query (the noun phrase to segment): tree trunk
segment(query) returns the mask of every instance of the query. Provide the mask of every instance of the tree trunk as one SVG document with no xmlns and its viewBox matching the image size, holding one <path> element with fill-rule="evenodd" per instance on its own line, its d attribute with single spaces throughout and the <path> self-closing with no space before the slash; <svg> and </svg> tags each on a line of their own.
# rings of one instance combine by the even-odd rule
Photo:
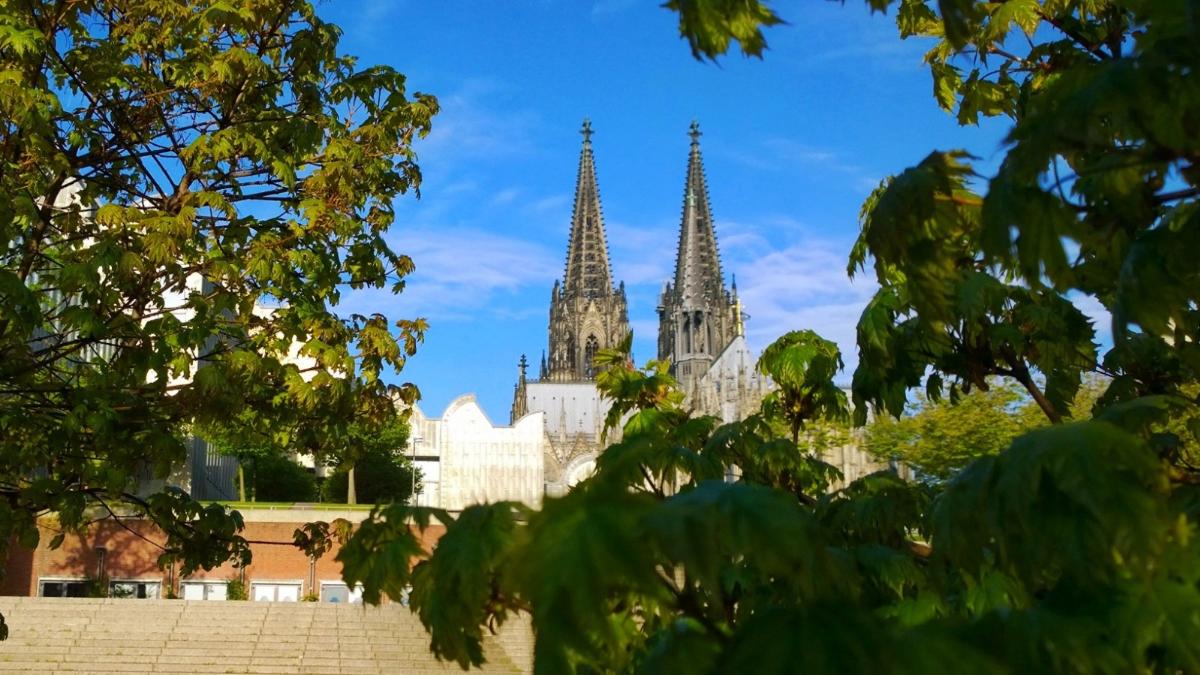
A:
<svg viewBox="0 0 1200 675">
<path fill-rule="evenodd" d="M 244 503 L 246 502 L 245 473 L 243 464 L 239 460 L 237 470 L 238 488 L 239 502 Z"/>
<path fill-rule="evenodd" d="M 347 490 L 347 504 L 353 505 L 358 503 L 357 502 L 355 480 L 355 469 L 352 465 L 347 474 L 348 483 Z"/>
</svg>

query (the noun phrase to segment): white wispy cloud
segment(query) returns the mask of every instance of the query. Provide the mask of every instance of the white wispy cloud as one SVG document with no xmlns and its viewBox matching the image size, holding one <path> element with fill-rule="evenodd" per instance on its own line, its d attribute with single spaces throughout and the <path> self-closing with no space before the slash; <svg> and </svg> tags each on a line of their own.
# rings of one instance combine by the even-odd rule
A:
<svg viewBox="0 0 1200 675">
<path fill-rule="evenodd" d="M 534 199 L 523 205 L 523 211 L 531 213 L 542 214 L 556 211 L 568 206 L 571 200 L 571 195 L 562 193 Z"/>
<path fill-rule="evenodd" d="M 760 140 L 746 149 L 726 148 L 721 151 L 723 156 L 747 168 L 757 171 L 791 171 L 802 170 L 810 173 L 815 169 L 842 175 L 853 190 L 860 192 L 872 189 L 878 184 L 880 176 L 844 153 L 787 137 L 769 137 Z"/>
<path fill-rule="evenodd" d="M 861 276 L 851 280 L 846 273 L 847 246 L 811 235 L 786 248 L 746 257 L 737 257 L 727 267 L 736 274 L 739 294 L 750 319 L 747 323 L 747 336 L 755 349 L 760 349 L 790 330 L 811 329 L 839 344 L 847 364 L 846 379 L 856 363 L 856 325 L 862 310 L 877 288 L 873 281 Z"/>
<path fill-rule="evenodd" d="M 882 31 L 875 34 L 884 39 L 873 39 L 868 35 L 859 35 L 851 42 L 822 49 L 818 48 L 802 57 L 789 60 L 792 65 L 801 69 L 828 68 L 831 63 L 841 61 L 852 61 L 875 69 L 890 70 L 916 70 L 925 67 L 921 57 L 923 49 L 911 42 L 894 40 L 894 27 L 884 26 Z"/>
<path fill-rule="evenodd" d="M 774 248 L 762 231 L 761 227 L 734 220 L 719 219 L 714 224 L 720 251 L 726 259 L 735 259 L 766 254 Z"/>
<path fill-rule="evenodd" d="M 656 289 L 673 274 L 677 225 L 664 222 L 648 224 L 631 224 L 617 221 L 605 223 L 610 249 L 610 257 L 616 282 L 624 281 L 629 286 L 647 285 Z"/>
<path fill-rule="evenodd" d="M 501 206 L 511 204 L 521 195 L 521 191 L 516 188 L 506 188 L 496 192 L 488 202 L 493 206 Z"/>
<path fill-rule="evenodd" d="M 549 288 L 560 272 L 557 257 L 545 246 L 521 237 L 501 235 L 487 229 L 471 227 L 422 226 L 398 229 L 388 240 L 392 248 L 412 257 L 417 270 L 407 278 L 405 290 L 398 296 L 379 290 L 351 291 L 340 307 L 343 312 L 379 312 L 398 317 L 421 316 L 432 320 L 451 321 L 480 319 L 480 315 L 506 319 L 529 317 L 545 309 L 541 305 L 534 307 L 514 306 L 510 297 L 531 288 Z"/>
<path fill-rule="evenodd" d="M 416 144 L 424 168 L 435 171 L 451 168 L 465 168 L 462 164 L 468 160 L 489 159 L 501 159 L 533 153 L 537 147 L 536 132 L 540 122 L 538 114 L 529 108 L 504 109 L 503 103 L 512 93 L 511 88 L 501 81 L 484 79 L 470 79 L 455 91 L 439 95 L 440 113 L 435 117 L 431 133 Z"/>
</svg>

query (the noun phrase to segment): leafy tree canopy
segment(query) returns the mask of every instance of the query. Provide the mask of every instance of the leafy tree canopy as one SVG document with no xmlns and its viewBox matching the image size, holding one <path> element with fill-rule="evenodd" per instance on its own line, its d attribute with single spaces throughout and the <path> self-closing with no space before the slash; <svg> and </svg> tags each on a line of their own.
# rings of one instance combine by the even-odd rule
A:
<svg viewBox="0 0 1200 675">
<path fill-rule="evenodd" d="M 183 573 L 248 555 L 238 517 L 217 506 L 202 507 L 178 491 L 138 498 L 136 479 L 148 471 L 161 478 L 184 460 L 187 433 L 236 420 L 278 444 L 311 448 L 344 434 L 347 420 L 394 418 L 393 396 L 412 401 L 416 388 L 386 386 L 380 376 L 401 367 L 423 336 L 424 322 L 337 313 L 336 306 L 345 287 L 400 290 L 414 263 L 385 244 L 395 197 L 418 188 L 421 177 L 410 142 L 427 132 L 438 105 L 431 96 L 407 93 L 404 76 L 387 67 L 363 66 L 338 51 L 339 29 L 320 20 L 307 0 L 231 0 L 216 2 L 95 0 L 87 2 L 0 2 L 0 423 L 0 547 L 14 535 L 25 546 L 37 544 L 36 516 L 53 511 L 67 529 L 84 525 L 96 508 L 144 513 L 168 533 L 163 561 L 182 560 Z"/>
<path fill-rule="evenodd" d="M 253 490 L 252 496 L 256 501 L 273 502 L 318 502 L 319 493 L 316 479 L 312 472 L 289 457 L 271 454 L 252 458 L 250 465 L 250 480 Z"/>
<path fill-rule="evenodd" d="M 858 325 L 859 366 L 852 382 L 856 416 L 900 414 L 916 386 L 934 401 L 1009 382 L 1035 403 L 1047 425 L 1017 435 L 997 454 L 976 459 L 945 483 L 927 486 L 876 473 L 829 494 L 830 470 L 794 441 L 771 432 L 778 414 L 826 415 L 838 406 L 791 405 L 824 388 L 838 358 L 777 357 L 817 338 L 790 336 L 767 350 L 761 368 L 778 374 L 774 409 L 730 425 L 689 414 L 662 363 L 634 370 L 625 354 L 608 354 L 598 384 L 627 418 L 623 438 L 600 455 L 595 475 L 536 512 L 508 503 L 473 506 L 458 515 L 394 506 L 378 509 L 341 551 L 347 581 L 364 583 L 367 600 L 399 595 L 412 584 L 412 605 L 430 631 L 434 653 L 466 665 L 481 662 L 481 631 L 518 611 L 532 614 L 537 672 L 1086 673 L 1200 672 L 1200 478 L 1181 452 L 1196 404 L 1194 387 L 1200 367 L 1200 269 L 1192 259 L 1199 235 L 1200 15 L 1194 2 L 1174 0 L 867 0 L 871 10 L 893 11 L 902 37 L 926 38 L 936 100 L 968 125 L 984 114 L 1011 120 L 1004 158 L 994 175 L 982 175 L 963 151 L 940 151 L 884 182 L 863 205 L 861 236 L 850 257 L 851 273 L 872 273 L 881 287 Z M 780 19 L 759 1 L 681 0 L 669 3 L 694 51 L 714 59 L 736 42 L 750 55 L 764 49 L 762 30 Z M 1113 315 L 1113 346 L 1101 355 L 1092 324 L 1075 303 L 1082 296 L 1096 300 Z M 1090 410 L 1071 410 L 1070 403 L 1091 371 L 1111 382 Z M 436 519 L 448 526 L 436 550 L 426 554 L 409 528 Z"/>
<path fill-rule="evenodd" d="M 350 469 L 354 469 L 357 500 L 362 503 L 405 502 L 420 488 L 420 473 L 405 454 L 409 437 L 409 428 L 406 422 L 396 420 L 383 425 L 351 424 L 342 451 L 325 457 L 338 468 L 325 481 L 322 487 L 323 496 L 327 501 L 346 502 Z"/>
<path fill-rule="evenodd" d="M 912 402 L 904 415 L 896 419 L 885 414 L 869 422 L 864 430 L 862 442 L 871 454 L 882 459 L 898 461 L 913 468 L 925 479 L 942 480 L 950 477 L 976 458 L 998 454 L 1009 446 L 1015 438 L 1027 432 L 1048 424 L 1046 417 L 1018 384 L 1003 381 L 994 383 L 986 390 L 975 390 L 953 402 L 946 400 Z M 1072 407 L 1073 414 L 1087 416 L 1095 400 L 1108 383 L 1094 380 L 1085 384 Z"/>
</svg>

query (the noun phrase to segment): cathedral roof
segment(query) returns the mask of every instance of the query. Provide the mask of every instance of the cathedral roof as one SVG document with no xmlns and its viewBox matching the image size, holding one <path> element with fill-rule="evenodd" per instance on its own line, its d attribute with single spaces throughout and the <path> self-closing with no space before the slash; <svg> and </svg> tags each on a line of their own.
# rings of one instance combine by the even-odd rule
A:
<svg viewBox="0 0 1200 675">
<path fill-rule="evenodd" d="M 691 143 L 684 193 L 684 200 L 676 263 L 674 290 L 682 308 L 701 308 L 707 305 L 706 298 L 713 299 L 720 297 L 724 292 L 722 272 L 710 207 L 699 142 L 700 133 L 698 123 L 693 122 L 690 129 Z"/>
<path fill-rule="evenodd" d="M 585 119 L 581 131 L 583 138 L 576 187 L 563 290 L 566 295 L 583 295 L 587 297 L 599 297 L 613 293 L 613 284 L 591 141 L 592 132 L 590 121 Z"/>
</svg>

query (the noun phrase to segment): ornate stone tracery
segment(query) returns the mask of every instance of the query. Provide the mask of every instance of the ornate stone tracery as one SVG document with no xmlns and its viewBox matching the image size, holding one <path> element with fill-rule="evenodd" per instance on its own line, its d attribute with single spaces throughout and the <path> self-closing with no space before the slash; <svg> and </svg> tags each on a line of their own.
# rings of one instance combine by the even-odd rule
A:
<svg viewBox="0 0 1200 675">
<path fill-rule="evenodd" d="M 613 286 L 591 139 L 593 132 L 589 121 L 585 120 L 581 133 L 584 138 L 579 165 L 564 277 L 561 284 L 556 282 L 551 296 L 548 351 L 550 358 L 539 375 L 542 381 L 575 382 L 592 380 L 594 374 L 592 361 L 597 351 L 615 346 L 629 332 L 624 284 Z"/>
</svg>

